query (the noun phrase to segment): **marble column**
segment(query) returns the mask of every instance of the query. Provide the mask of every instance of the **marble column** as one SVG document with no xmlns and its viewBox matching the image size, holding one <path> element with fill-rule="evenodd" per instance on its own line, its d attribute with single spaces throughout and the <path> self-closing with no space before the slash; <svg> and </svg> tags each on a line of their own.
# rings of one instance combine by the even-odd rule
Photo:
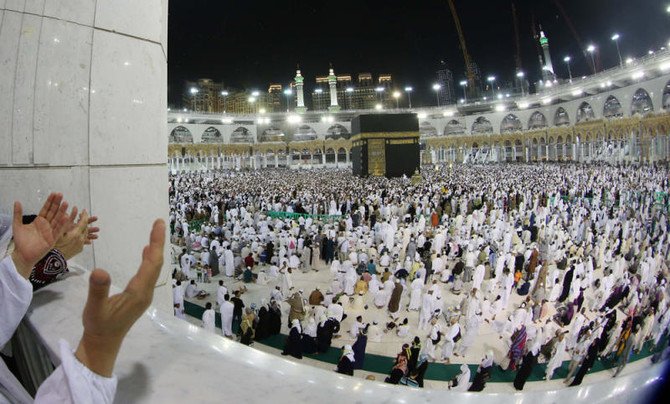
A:
<svg viewBox="0 0 670 404">
<path fill-rule="evenodd" d="M 275 167 L 276 168 L 280 167 L 279 166 L 279 158 L 277 154 L 275 153 L 274 157 Z"/>
<path fill-rule="evenodd" d="M 60 1 L 28 0 L 0 0 L 0 121 L 5 126 L 0 133 L 0 182 L 4 186 L 0 198 L 0 209 L 10 209 L 14 200 L 22 200 L 26 213 L 36 213 L 50 191 L 62 191 L 69 202 L 99 217 L 100 238 L 73 261 L 87 268 L 100 267 L 110 272 L 114 285 L 123 286 L 136 271 L 154 219 L 168 217 L 167 182 L 167 0 L 64 0 Z M 156 289 L 156 307 L 172 312 L 170 283 Z M 166 249 L 164 273 L 161 280 L 168 276 L 170 257 Z"/>
</svg>

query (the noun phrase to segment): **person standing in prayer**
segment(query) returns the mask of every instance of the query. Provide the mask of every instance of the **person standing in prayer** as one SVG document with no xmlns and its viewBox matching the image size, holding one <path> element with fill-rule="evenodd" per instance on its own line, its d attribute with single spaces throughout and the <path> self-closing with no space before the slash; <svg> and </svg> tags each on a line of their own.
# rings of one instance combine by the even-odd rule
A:
<svg viewBox="0 0 670 404">
<path fill-rule="evenodd" d="M 234 307 L 232 322 L 232 331 L 236 336 L 240 330 L 240 325 L 242 321 L 243 310 L 245 306 L 243 302 L 240 297 L 240 292 L 236 290 L 233 297 L 229 300 L 233 303 Z"/>
<path fill-rule="evenodd" d="M 255 330 L 255 324 L 256 320 L 255 316 L 254 305 L 253 303 L 251 308 L 245 308 L 245 313 L 242 319 L 241 326 L 241 335 L 240 342 L 245 345 L 251 345 L 253 342 Z"/>
<path fill-rule="evenodd" d="M 418 311 L 421 306 L 422 287 L 423 289 L 424 284 L 423 280 L 417 277 L 412 282 L 410 285 L 410 302 L 407 310 L 414 311 Z"/>
<path fill-rule="evenodd" d="M 215 312 L 212 308 L 212 303 L 207 301 L 202 317 L 202 327 L 208 331 L 215 333 Z"/>
<path fill-rule="evenodd" d="M 587 373 L 593 366 L 598 355 L 599 346 L 600 342 L 597 337 L 591 344 L 588 349 L 585 357 L 581 365 L 570 386 L 577 386 L 581 384 L 584 377 Z"/>
<path fill-rule="evenodd" d="M 537 364 L 539 352 L 540 344 L 535 343 L 531 349 L 527 352 L 522 361 L 521 366 L 518 371 L 513 384 L 516 390 L 523 390 L 526 381 L 532 372 L 534 368 Z"/>
<path fill-rule="evenodd" d="M 234 314 L 235 306 L 230 300 L 230 296 L 227 294 L 225 294 L 223 303 L 220 307 L 221 320 L 222 330 L 222 334 L 226 337 L 233 338 L 232 325 Z"/>
<path fill-rule="evenodd" d="M 229 277 L 233 277 L 235 273 L 234 260 L 234 256 L 230 246 L 228 246 L 224 252 L 223 257 L 225 264 L 225 276 Z"/>
<path fill-rule="evenodd" d="M 478 368 L 472 383 L 468 391 L 472 391 L 477 392 L 482 391 L 485 387 L 486 383 L 490 378 L 490 376 L 494 360 L 493 352 L 490 349 L 485 355 L 480 364 Z"/>
<path fill-rule="evenodd" d="M 219 285 L 217 288 L 217 303 L 218 307 L 222 307 L 224 300 L 225 302 L 224 296 L 228 294 L 228 290 L 224 284 L 223 280 L 219 280 Z"/>
<path fill-rule="evenodd" d="M 301 337 L 302 331 L 299 319 L 294 319 L 291 324 L 291 326 L 288 337 L 287 337 L 282 355 L 290 355 L 298 359 L 302 359 L 302 352 Z"/>
<path fill-rule="evenodd" d="M 353 376 L 356 362 L 353 348 L 349 345 L 345 345 L 343 348 L 343 353 L 339 361 L 336 369 L 337 373 Z"/>
<path fill-rule="evenodd" d="M 355 361 L 354 364 L 354 369 L 362 369 L 363 367 L 365 356 L 365 352 L 366 350 L 368 337 L 367 336 L 369 328 L 369 324 L 361 329 L 352 347 L 353 352 Z"/>
<path fill-rule="evenodd" d="M 561 331 L 557 331 L 556 337 L 556 341 L 553 347 L 553 352 L 547 364 L 546 369 L 545 380 L 551 380 L 554 372 L 557 368 L 561 367 L 565 353 L 566 345 L 567 341 L 565 337 L 565 333 Z"/>
<path fill-rule="evenodd" d="M 511 344 L 508 356 L 510 360 L 509 364 L 508 369 L 512 370 L 516 370 L 517 365 L 519 360 L 521 359 L 526 342 L 527 337 L 526 326 L 521 324 L 514 332 L 511 337 Z"/>
<path fill-rule="evenodd" d="M 400 303 L 401 295 L 402 297 L 403 288 L 402 283 L 401 285 L 400 280 L 396 279 L 395 281 L 395 285 L 392 291 L 390 299 L 388 305 L 388 310 L 390 314 L 393 319 L 397 319 L 399 317 L 398 310 L 399 312 Z"/>
<path fill-rule="evenodd" d="M 182 286 L 181 281 L 178 280 L 173 288 L 173 300 L 175 316 L 181 319 L 185 319 L 184 308 L 184 291 Z"/>
</svg>

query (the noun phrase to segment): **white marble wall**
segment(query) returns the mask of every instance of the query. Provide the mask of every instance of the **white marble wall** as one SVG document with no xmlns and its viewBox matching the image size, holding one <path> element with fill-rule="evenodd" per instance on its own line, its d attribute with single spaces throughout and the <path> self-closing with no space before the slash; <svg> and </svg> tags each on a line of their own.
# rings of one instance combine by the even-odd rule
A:
<svg viewBox="0 0 670 404">
<path fill-rule="evenodd" d="M 0 122 L 3 126 L 0 135 L 0 210 L 10 209 L 13 200 L 22 200 L 27 212 L 35 212 L 50 191 L 62 191 L 68 200 L 100 217 L 101 238 L 79 258 L 79 263 L 89 268 L 95 266 L 109 270 L 116 285 L 124 285 L 136 269 L 153 220 L 158 217 L 167 218 L 167 116 L 167 0 L 0 0 Z M 171 312 L 171 297 L 167 288 L 164 293 L 158 293 L 156 306 Z"/>
</svg>

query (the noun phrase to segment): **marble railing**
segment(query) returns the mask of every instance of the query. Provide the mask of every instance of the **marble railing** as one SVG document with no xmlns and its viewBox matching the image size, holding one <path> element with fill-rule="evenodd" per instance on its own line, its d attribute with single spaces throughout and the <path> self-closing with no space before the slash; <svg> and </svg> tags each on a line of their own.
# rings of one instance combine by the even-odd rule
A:
<svg viewBox="0 0 670 404">
<path fill-rule="evenodd" d="M 376 402 L 418 403 L 455 400 L 460 403 L 520 402 L 545 403 L 568 402 L 588 399 L 590 404 L 647 402 L 658 387 L 664 382 L 661 365 L 648 366 L 641 371 L 596 383 L 550 391 L 532 391 L 520 393 L 464 393 L 431 389 L 415 389 L 340 375 L 333 372 L 296 363 L 243 345 L 207 332 L 200 328 L 175 318 L 162 308 L 151 307 L 138 321 L 127 336 L 118 359 L 115 372 L 119 379 L 116 403 L 239 402 L 265 402 L 284 403 L 297 401 L 326 403 L 341 402 Z M 31 327 L 54 363 L 58 365 L 58 342 L 61 337 L 75 347 L 82 333 L 81 312 L 87 297 L 87 272 L 76 268 L 67 279 L 36 292 L 27 318 Z M 158 288 L 170 288 L 169 279 L 160 279 Z M 114 284 L 124 284 L 127 279 L 116 279 Z"/>
</svg>

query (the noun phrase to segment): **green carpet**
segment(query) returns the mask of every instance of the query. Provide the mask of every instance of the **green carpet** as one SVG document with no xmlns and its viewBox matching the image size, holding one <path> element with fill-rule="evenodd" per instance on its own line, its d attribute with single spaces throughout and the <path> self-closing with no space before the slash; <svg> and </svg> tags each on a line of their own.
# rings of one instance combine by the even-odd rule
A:
<svg viewBox="0 0 670 404">
<path fill-rule="evenodd" d="M 460 364 L 430 363 L 425 375 L 425 380 L 448 381 L 456 377 L 460 372 Z M 366 353 L 363 370 L 376 373 L 389 374 L 395 358 L 370 353 Z M 327 352 L 322 354 L 306 355 L 306 357 L 335 365 L 340 361 L 341 349 L 332 346 Z M 494 366 L 491 372 L 491 377 L 488 382 L 497 382 L 512 383 L 516 375 L 516 371 L 504 371 L 498 366 Z M 283 350 L 287 335 L 279 334 L 260 341 L 255 342 L 278 349 Z M 589 373 L 598 372 L 616 367 L 616 362 L 605 358 L 597 360 Z M 185 313 L 200 320 L 205 309 L 197 304 L 185 301 Z M 534 368 L 527 381 L 542 381 L 545 375 L 546 364 L 538 364 Z M 629 363 L 651 356 L 653 353 L 650 348 L 651 343 L 647 342 L 638 354 L 632 354 Z M 569 361 L 564 361 L 561 367 L 555 370 L 552 379 L 564 379 L 568 372 Z M 221 325 L 220 313 L 216 313 L 216 327 L 220 329 Z M 479 364 L 469 365 L 473 378 Z"/>
</svg>

